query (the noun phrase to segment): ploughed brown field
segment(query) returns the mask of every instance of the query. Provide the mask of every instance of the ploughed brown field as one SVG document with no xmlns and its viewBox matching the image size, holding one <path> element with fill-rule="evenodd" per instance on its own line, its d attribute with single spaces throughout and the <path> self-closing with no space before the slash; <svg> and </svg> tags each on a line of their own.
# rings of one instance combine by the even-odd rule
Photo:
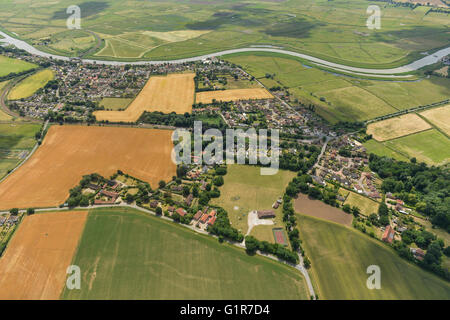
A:
<svg viewBox="0 0 450 320">
<path fill-rule="evenodd" d="M 87 218 L 87 212 L 57 212 L 53 213 L 43 213 L 25 217 L 12 239 L 4 255 L 0 260 L 0 299 L 22 300 L 27 299 L 35 300 L 42 299 L 58 299 L 64 287 L 67 277 L 66 271 L 71 263 Z"/>
<path fill-rule="evenodd" d="M 306 195 L 300 193 L 297 199 L 294 199 L 294 206 L 295 212 L 305 215 L 323 219 L 334 222 L 344 225 L 349 226 L 351 225 L 353 216 L 344 212 L 340 209 L 331 206 L 326 204 L 319 200 L 311 199 Z"/>
<path fill-rule="evenodd" d="M 0 184 L 0 209 L 39 207 L 55 207 L 65 202 L 69 194 L 69 190 L 78 184 L 83 175 L 95 173 L 108 177 L 120 170 L 148 183 L 155 188 L 160 180 L 169 180 L 176 172 L 176 166 L 171 159 L 172 144 L 171 137 L 172 131 L 151 129 L 108 127 L 84 126 L 51 126 L 42 144 L 27 162 Z"/>
<path fill-rule="evenodd" d="M 98 121 L 108 120 L 110 122 L 136 122 L 144 111 L 160 111 L 164 113 L 168 113 L 175 112 L 179 114 L 190 113 L 194 102 L 195 85 L 194 80 L 195 74 L 191 73 L 187 74 L 172 74 L 165 76 L 152 76 L 139 94 L 131 103 L 125 111 L 97 111 L 93 113 Z"/>
<path fill-rule="evenodd" d="M 250 88 L 248 89 L 239 89 L 221 90 L 200 92 L 196 94 L 196 103 L 202 103 L 207 104 L 212 103 L 213 100 L 226 102 L 228 101 L 232 101 L 256 99 L 270 99 L 274 96 L 264 88 Z"/>
</svg>

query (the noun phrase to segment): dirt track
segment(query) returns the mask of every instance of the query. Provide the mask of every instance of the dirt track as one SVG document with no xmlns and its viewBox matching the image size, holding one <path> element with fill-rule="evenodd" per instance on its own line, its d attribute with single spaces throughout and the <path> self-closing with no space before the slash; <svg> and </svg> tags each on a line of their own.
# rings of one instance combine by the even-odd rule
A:
<svg viewBox="0 0 450 320">
<path fill-rule="evenodd" d="M 0 299 L 10 299 L 17 300 L 30 299 L 34 300 L 43 299 L 58 299 L 64 287 L 67 276 L 66 271 L 71 262 L 75 252 L 87 218 L 87 212 L 59 212 L 55 213 L 43 213 L 25 217 L 12 239 L 4 255 L 0 260 Z"/>
<path fill-rule="evenodd" d="M 151 76 L 145 86 L 139 94 L 126 110 L 122 111 L 96 111 L 94 114 L 98 121 L 107 120 L 111 122 L 136 122 L 144 111 L 160 111 L 166 113 L 174 112 L 181 114 L 192 111 L 192 105 L 194 101 L 195 84 L 194 81 L 195 74 L 192 73 L 188 74 L 173 74 L 165 76 Z"/>
<path fill-rule="evenodd" d="M 52 126 L 49 130 L 43 143 L 27 162 L 0 184 L 0 209 L 39 207 L 54 207 L 63 203 L 68 198 L 69 190 L 79 184 L 82 176 L 95 172 L 107 177 L 120 170 L 142 180 L 150 183 L 155 188 L 160 180 L 168 180 L 175 174 L 176 166 L 171 160 L 172 143 L 171 138 L 172 131 L 164 130 L 131 128 L 83 126 Z"/>
</svg>

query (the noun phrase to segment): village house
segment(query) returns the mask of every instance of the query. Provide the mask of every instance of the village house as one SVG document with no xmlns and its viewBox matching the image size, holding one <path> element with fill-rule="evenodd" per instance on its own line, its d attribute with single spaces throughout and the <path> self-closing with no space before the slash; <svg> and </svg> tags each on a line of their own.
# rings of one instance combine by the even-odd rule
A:
<svg viewBox="0 0 450 320">
<path fill-rule="evenodd" d="M 393 228 L 389 225 L 386 228 L 382 238 L 383 241 L 388 243 L 392 243 L 394 238 L 395 232 Z"/>
<path fill-rule="evenodd" d="M 257 215 L 259 219 L 272 218 L 276 217 L 275 216 L 275 212 L 272 210 L 259 210 L 261 211 L 257 211 Z"/>
</svg>

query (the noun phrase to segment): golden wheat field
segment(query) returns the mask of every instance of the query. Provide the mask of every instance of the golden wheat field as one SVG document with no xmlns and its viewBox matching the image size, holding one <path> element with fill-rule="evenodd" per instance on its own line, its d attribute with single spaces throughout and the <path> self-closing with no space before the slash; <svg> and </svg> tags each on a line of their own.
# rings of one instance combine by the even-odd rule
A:
<svg viewBox="0 0 450 320">
<path fill-rule="evenodd" d="M 172 74 L 165 76 L 152 76 L 139 94 L 131 103 L 125 111 L 97 111 L 93 113 L 98 121 L 121 122 L 136 122 L 144 111 L 160 111 L 166 113 L 174 112 L 181 114 L 192 111 L 192 105 L 194 101 L 195 85 L 194 80 L 195 74 L 191 73 L 185 74 Z"/>
<path fill-rule="evenodd" d="M 227 101 L 249 100 L 263 99 L 270 99 L 274 96 L 264 88 L 250 88 L 248 89 L 241 89 L 221 90 L 200 92 L 196 94 L 196 102 L 201 103 L 208 104 L 213 102 L 213 100 L 226 102 Z"/>
<path fill-rule="evenodd" d="M 4 255 L 0 260 L 0 299 L 7 299 L 18 300 L 59 299 L 67 276 L 66 271 L 70 264 L 75 252 L 87 218 L 87 211 L 85 212 L 60 212 L 36 214 L 31 216 L 26 216 L 15 234 Z"/>
<path fill-rule="evenodd" d="M 415 113 L 410 113 L 397 117 L 372 123 L 369 124 L 367 128 L 367 134 L 371 134 L 374 139 L 378 141 L 385 141 L 404 136 L 429 129 L 431 128 L 431 125 L 429 124 Z"/>
<path fill-rule="evenodd" d="M 103 127 L 87 126 L 51 126 L 42 144 L 32 156 L 19 168 L 0 184 L 0 209 L 39 207 L 54 207 L 64 203 L 68 197 L 70 189 L 77 186 L 83 175 L 95 173 L 108 177 L 120 170 L 144 181 L 149 182 L 154 188 L 160 180 L 169 180 L 176 173 L 176 165 L 171 161 L 172 143 L 171 139 L 172 131 L 136 128 Z"/>
<path fill-rule="evenodd" d="M 420 113 L 423 116 L 429 121 L 441 130 L 448 135 L 450 135 L 450 105 L 447 105 L 442 107 L 430 109 Z"/>
</svg>

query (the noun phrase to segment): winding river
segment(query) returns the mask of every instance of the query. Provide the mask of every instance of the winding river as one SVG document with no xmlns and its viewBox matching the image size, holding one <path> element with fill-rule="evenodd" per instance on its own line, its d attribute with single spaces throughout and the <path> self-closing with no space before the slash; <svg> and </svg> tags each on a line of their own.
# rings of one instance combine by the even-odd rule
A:
<svg viewBox="0 0 450 320">
<path fill-rule="evenodd" d="M 442 58 L 450 54 L 450 47 L 445 48 L 411 63 L 400 67 L 385 69 L 374 69 L 353 67 L 335 63 L 304 54 L 286 50 L 268 47 L 248 47 L 236 49 L 226 50 L 204 55 L 188 58 L 163 61 L 164 60 L 144 61 L 136 61 L 132 62 L 86 59 L 81 60 L 85 63 L 92 63 L 108 65 L 147 65 L 145 64 L 154 65 L 168 63 L 179 63 L 199 61 L 209 58 L 236 53 L 251 52 L 268 52 L 288 55 L 307 60 L 316 65 L 329 68 L 337 71 L 350 73 L 358 75 L 364 75 L 373 77 L 394 78 L 406 76 L 401 74 L 417 70 L 423 67 L 436 63 Z M 31 54 L 54 59 L 67 61 L 71 58 L 63 56 L 46 53 L 34 47 L 26 42 L 12 37 L 0 30 L 0 35 L 4 37 L 0 42 L 13 45 L 20 49 L 24 50 Z"/>
</svg>

